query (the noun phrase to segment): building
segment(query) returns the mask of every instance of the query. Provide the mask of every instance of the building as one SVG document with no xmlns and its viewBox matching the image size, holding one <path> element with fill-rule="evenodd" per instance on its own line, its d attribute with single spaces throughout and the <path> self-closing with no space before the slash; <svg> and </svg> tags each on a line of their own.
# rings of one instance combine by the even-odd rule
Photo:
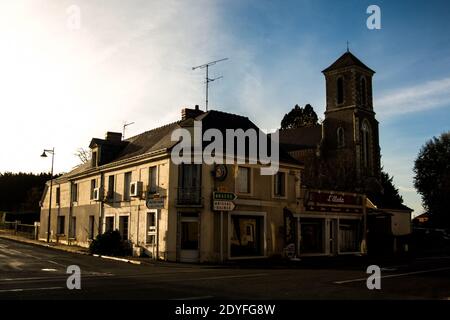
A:
<svg viewBox="0 0 450 320">
<path fill-rule="evenodd" d="M 191 132 L 195 131 L 194 121 L 201 122 L 203 132 L 211 127 L 223 132 L 227 129 L 258 129 L 248 118 L 214 110 L 203 112 L 197 107 L 193 109 L 183 109 L 181 120 L 143 133 L 123 141 L 120 133 L 108 132 L 105 139 L 92 139 L 90 146 L 92 154 L 91 161 L 56 179 L 53 184 L 53 194 L 51 216 L 51 241 L 87 246 L 101 232 L 118 229 L 123 239 L 127 239 L 132 243 L 135 254 L 146 254 L 152 257 L 171 261 L 194 262 L 217 262 L 223 260 L 273 256 L 281 255 L 285 246 L 283 227 L 283 213 L 286 208 L 295 212 L 301 211 L 299 203 L 302 165 L 284 152 L 280 152 L 280 169 L 276 175 L 260 175 L 261 164 L 192 164 L 184 163 L 177 165 L 171 159 L 171 152 L 178 143 L 170 138 L 175 129 L 185 128 Z M 212 211 L 212 198 L 215 191 L 236 193 L 235 210 L 228 212 Z M 48 187 L 42 204 L 40 238 L 46 238 L 49 203 Z"/>
</svg>

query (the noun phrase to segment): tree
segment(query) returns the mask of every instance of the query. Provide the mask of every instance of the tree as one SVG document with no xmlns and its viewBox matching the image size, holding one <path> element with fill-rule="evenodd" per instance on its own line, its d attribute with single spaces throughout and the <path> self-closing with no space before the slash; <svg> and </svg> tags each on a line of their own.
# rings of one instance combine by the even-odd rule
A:
<svg viewBox="0 0 450 320">
<path fill-rule="evenodd" d="M 444 133 L 438 138 L 434 137 L 423 145 L 415 161 L 414 168 L 415 177 L 414 178 L 414 186 L 421 195 L 424 208 L 430 212 L 430 220 L 433 225 L 441 227 L 450 227 L 450 144 L 450 131 Z"/>
<path fill-rule="evenodd" d="M 394 184 L 393 180 L 393 176 L 390 176 L 382 167 L 380 178 L 380 183 L 382 188 L 382 192 L 372 193 L 368 194 L 369 198 L 378 206 L 382 208 L 397 209 L 401 209 L 404 207 L 403 203 L 403 199 L 399 192 L 398 188 Z"/>
<path fill-rule="evenodd" d="M 74 155 L 78 157 L 81 162 L 81 164 L 84 164 L 89 162 L 91 158 L 91 154 L 90 151 L 83 148 L 78 148 Z"/>
<path fill-rule="evenodd" d="M 306 104 L 304 108 L 295 105 L 293 109 L 288 113 L 284 116 L 281 122 L 281 129 L 290 129 L 303 127 L 312 126 L 318 124 L 318 117 L 313 108 L 310 104 Z"/>
</svg>

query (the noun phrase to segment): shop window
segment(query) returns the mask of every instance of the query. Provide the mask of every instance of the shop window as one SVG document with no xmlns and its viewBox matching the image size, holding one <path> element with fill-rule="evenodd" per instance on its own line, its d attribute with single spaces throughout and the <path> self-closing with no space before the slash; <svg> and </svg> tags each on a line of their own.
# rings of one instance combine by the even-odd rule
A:
<svg viewBox="0 0 450 320">
<path fill-rule="evenodd" d="M 230 240 L 230 257 L 263 256 L 263 248 L 262 239 L 263 217 L 258 217 L 248 216 L 232 215 L 231 220 L 232 236 Z"/>
<path fill-rule="evenodd" d="M 340 252 L 359 252 L 360 232 L 360 221 L 358 220 L 341 219 L 339 222 L 339 246 Z"/>
<path fill-rule="evenodd" d="M 149 244 L 153 245 L 156 244 L 156 213 L 154 212 L 148 212 L 147 215 L 147 232 L 146 243 Z"/>
</svg>

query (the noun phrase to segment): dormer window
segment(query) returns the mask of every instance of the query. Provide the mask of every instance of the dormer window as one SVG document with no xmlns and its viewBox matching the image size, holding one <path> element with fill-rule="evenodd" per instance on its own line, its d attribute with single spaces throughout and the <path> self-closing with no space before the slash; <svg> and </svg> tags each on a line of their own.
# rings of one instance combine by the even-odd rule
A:
<svg viewBox="0 0 450 320">
<path fill-rule="evenodd" d="M 97 166 L 97 151 L 93 151 L 92 154 L 91 160 L 92 162 L 92 166 L 95 167 Z"/>
</svg>

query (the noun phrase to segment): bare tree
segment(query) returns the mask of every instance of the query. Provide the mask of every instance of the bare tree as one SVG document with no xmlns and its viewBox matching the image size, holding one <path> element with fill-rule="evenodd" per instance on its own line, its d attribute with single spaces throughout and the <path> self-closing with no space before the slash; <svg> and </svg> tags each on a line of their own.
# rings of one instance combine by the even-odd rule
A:
<svg viewBox="0 0 450 320">
<path fill-rule="evenodd" d="M 78 148 L 74 155 L 78 157 L 81 162 L 81 164 L 84 164 L 89 162 L 91 158 L 91 153 L 89 150 L 82 148 Z"/>
</svg>

